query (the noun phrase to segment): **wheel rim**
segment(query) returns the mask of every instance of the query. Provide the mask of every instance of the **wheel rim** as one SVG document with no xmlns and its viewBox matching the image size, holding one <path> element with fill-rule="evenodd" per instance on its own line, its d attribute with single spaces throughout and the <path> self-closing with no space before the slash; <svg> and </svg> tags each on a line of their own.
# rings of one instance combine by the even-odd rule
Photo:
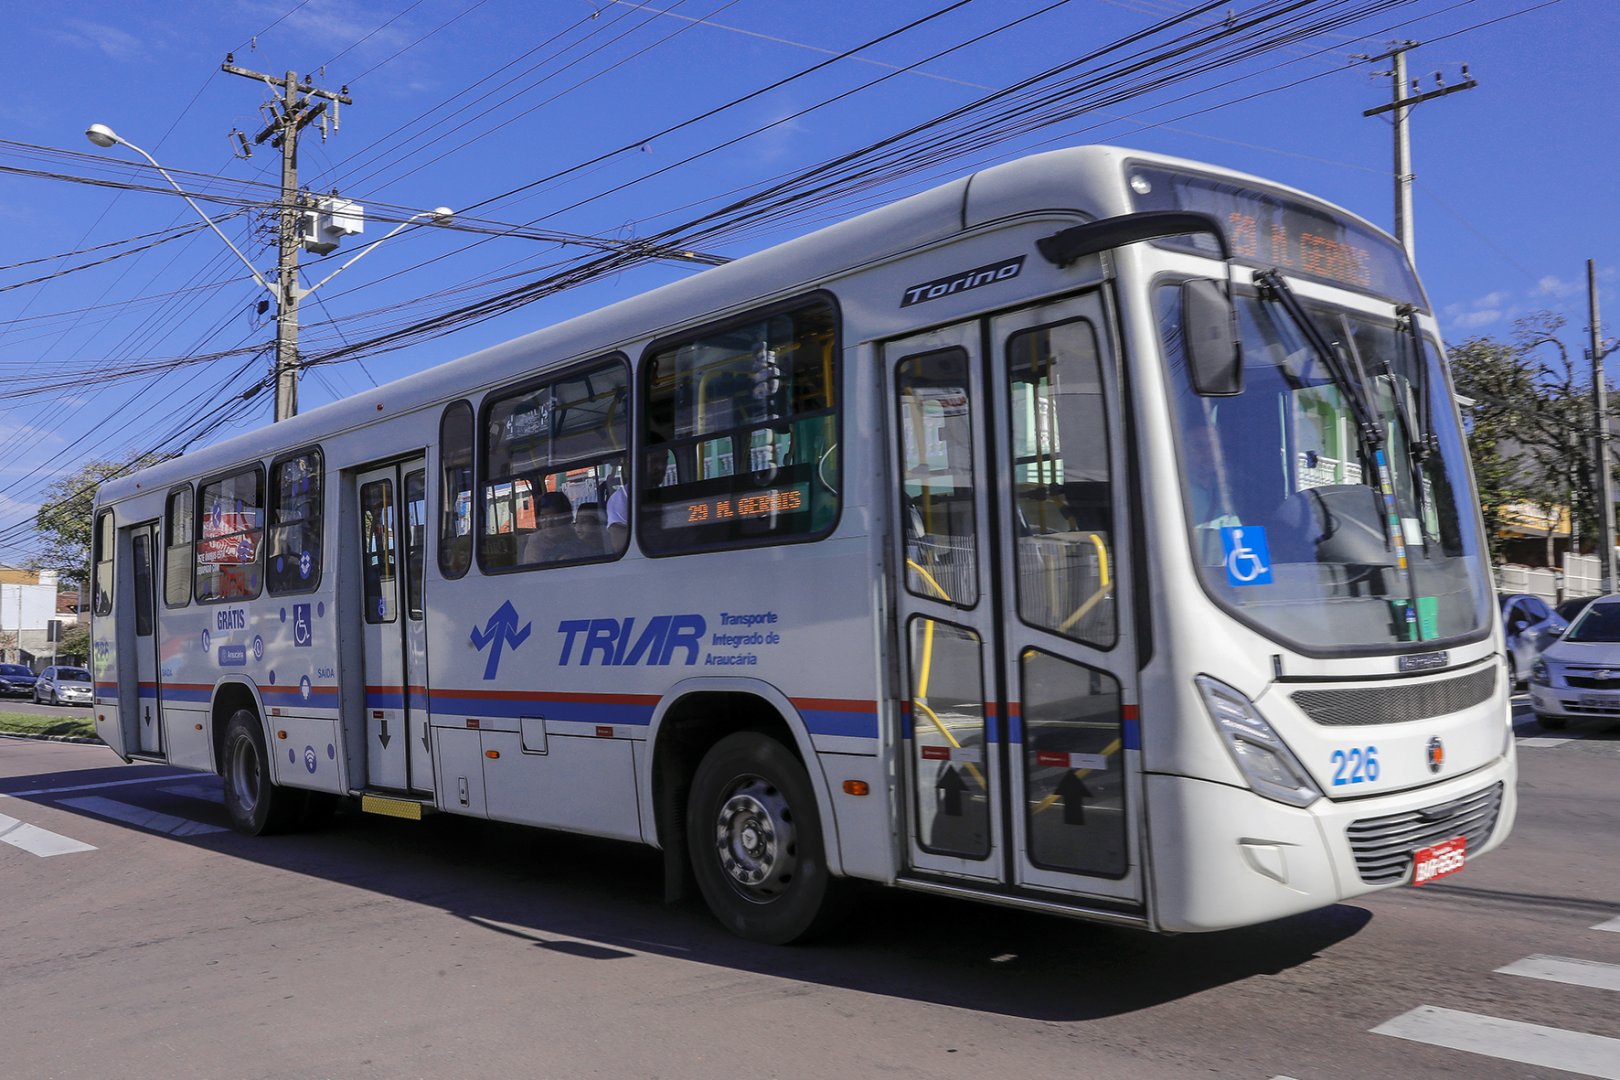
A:
<svg viewBox="0 0 1620 1080">
<path fill-rule="evenodd" d="M 767 903 L 781 897 L 796 874 L 798 859 L 796 837 L 791 806 L 779 788 L 756 775 L 737 781 L 721 804 L 717 818 L 715 836 L 716 853 L 731 885 L 743 897 L 757 903 Z"/>
<path fill-rule="evenodd" d="M 235 742 L 231 756 L 229 775 L 234 799 L 241 808 L 251 814 L 257 805 L 260 793 L 260 770 L 257 750 L 251 739 L 241 738 Z"/>
</svg>

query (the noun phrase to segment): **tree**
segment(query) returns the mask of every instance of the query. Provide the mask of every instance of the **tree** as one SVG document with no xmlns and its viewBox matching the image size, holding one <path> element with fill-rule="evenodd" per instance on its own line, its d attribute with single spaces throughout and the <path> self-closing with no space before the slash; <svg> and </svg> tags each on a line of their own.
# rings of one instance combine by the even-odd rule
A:
<svg viewBox="0 0 1620 1080">
<path fill-rule="evenodd" d="M 88 662 L 91 649 L 91 631 L 88 625 L 81 624 L 65 628 L 55 648 L 59 657 L 66 658 L 70 657 L 79 662 Z"/>
<path fill-rule="evenodd" d="M 1500 558 L 1501 530 L 1509 504 L 1530 503 L 1550 513 L 1560 506 L 1569 509 L 1573 547 L 1589 548 L 1596 539 L 1597 516 L 1590 381 L 1560 337 L 1566 321 L 1554 312 L 1539 312 L 1515 322 L 1513 340 L 1505 343 L 1489 338 L 1474 338 L 1448 351 L 1458 393 L 1474 402 L 1469 415 L 1469 447 L 1493 558 Z"/>
<path fill-rule="evenodd" d="M 36 529 L 45 543 L 43 550 L 33 561 L 35 569 L 56 570 L 64 583 L 87 587 L 91 579 L 91 542 L 95 493 L 102 482 L 159 462 L 165 458 L 147 455 L 130 462 L 92 461 L 71 475 L 58 480 L 45 490 L 43 503 L 36 515 Z"/>
</svg>

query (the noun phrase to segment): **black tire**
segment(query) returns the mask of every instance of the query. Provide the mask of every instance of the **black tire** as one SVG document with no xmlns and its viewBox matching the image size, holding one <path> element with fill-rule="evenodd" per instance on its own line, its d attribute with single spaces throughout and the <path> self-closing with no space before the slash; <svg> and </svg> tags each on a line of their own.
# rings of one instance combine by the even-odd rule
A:
<svg viewBox="0 0 1620 1080">
<path fill-rule="evenodd" d="M 776 740 L 756 732 L 738 732 L 719 741 L 705 754 L 694 775 L 687 815 L 687 838 L 695 877 L 710 910 L 723 925 L 743 938 L 770 944 L 788 944 L 827 928 L 838 915 L 842 890 L 827 868 L 824 839 L 814 794 L 804 768 L 793 753 Z"/>
<path fill-rule="evenodd" d="M 224 803 L 233 828 L 247 835 L 264 835 L 285 831 L 299 821 L 307 801 L 307 793 L 297 789 L 280 787 L 272 783 L 270 765 L 258 716 L 251 710 L 242 707 L 233 714 L 226 727 L 220 758 L 224 785 Z"/>
<path fill-rule="evenodd" d="M 1519 690 L 1521 683 L 1519 675 L 1517 671 L 1515 659 L 1510 653 L 1507 657 L 1507 672 L 1510 694 L 1515 693 Z"/>
<path fill-rule="evenodd" d="M 55 687 L 53 685 L 51 692 L 51 699 L 49 704 L 53 707 L 60 707 L 61 704 L 59 696 Z"/>
</svg>

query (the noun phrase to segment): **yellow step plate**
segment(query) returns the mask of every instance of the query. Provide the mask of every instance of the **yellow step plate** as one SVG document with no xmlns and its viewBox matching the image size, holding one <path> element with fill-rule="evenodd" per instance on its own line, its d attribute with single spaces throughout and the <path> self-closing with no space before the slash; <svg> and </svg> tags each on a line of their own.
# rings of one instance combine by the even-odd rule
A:
<svg viewBox="0 0 1620 1080">
<path fill-rule="evenodd" d="M 361 808 L 363 812 L 412 820 L 422 820 L 423 808 L 420 803 L 407 800 L 396 799 L 367 794 L 361 796 Z"/>
</svg>

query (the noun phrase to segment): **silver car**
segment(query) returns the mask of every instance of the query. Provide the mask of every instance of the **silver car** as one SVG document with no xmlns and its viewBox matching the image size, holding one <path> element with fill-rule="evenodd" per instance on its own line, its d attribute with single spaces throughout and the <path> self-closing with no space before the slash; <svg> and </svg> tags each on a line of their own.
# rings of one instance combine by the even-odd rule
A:
<svg viewBox="0 0 1620 1080">
<path fill-rule="evenodd" d="M 52 666 L 44 669 L 36 679 L 33 692 L 35 702 L 56 705 L 91 705 L 93 701 L 93 687 L 89 673 L 83 668 L 68 666 Z"/>
<path fill-rule="evenodd" d="M 1568 625 L 1542 598 L 1531 594 L 1508 594 L 1500 597 L 1511 689 L 1516 690 L 1526 678 L 1539 654 L 1559 638 Z"/>
<path fill-rule="evenodd" d="M 1530 669 L 1530 686 L 1533 708 L 1543 728 L 1562 729 L 1571 717 L 1620 717 L 1620 594 L 1601 597 L 1585 608 L 1560 638 L 1547 647 Z"/>
</svg>

